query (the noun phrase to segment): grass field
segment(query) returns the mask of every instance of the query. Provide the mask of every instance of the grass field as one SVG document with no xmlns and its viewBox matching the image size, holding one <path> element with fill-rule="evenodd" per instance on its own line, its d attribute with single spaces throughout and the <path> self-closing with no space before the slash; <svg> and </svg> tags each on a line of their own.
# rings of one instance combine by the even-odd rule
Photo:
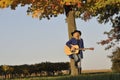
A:
<svg viewBox="0 0 120 80">
<path fill-rule="evenodd" d="M 68 75 L 64 76 L 60 76 L 46 77 L 31 77 L 27 78 L 13 79 L 6 79 L 9 80 L 120 80 L 120 73 L 112 73 L 112 71 L 108 69 L 103 69 L 105 70 L 83 70 L 81 75 L 73 77 L 73 76 Z M 0 80 L 4 80 L 2 79 L 0 79 Z"/>
<path fill-rule="evenodd" d="M 63 76 L 49 77 L 33 77 L 29 78 L 15 79 L 11 79 L 14 80 L 120 80 L 120 73 L 98 73 L 100 74 L 97 73 L 95 74 L 83 74 L 78 76 L 72 77 L 74 76 Z"/>
</svg>

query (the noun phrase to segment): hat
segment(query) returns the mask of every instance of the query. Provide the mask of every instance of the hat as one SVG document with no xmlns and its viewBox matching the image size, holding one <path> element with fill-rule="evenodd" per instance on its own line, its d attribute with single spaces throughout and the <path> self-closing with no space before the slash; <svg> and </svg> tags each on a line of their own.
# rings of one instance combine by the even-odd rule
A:
<svg viewBox="0 0 120 80">
<path fill-rule="evenodd" d="M 77 32 L 81 35 L 82 34 L 81 31 L 77 30 L 76 30 L 70 34 L 73 36 L 73 34 Z"/>
</svg>

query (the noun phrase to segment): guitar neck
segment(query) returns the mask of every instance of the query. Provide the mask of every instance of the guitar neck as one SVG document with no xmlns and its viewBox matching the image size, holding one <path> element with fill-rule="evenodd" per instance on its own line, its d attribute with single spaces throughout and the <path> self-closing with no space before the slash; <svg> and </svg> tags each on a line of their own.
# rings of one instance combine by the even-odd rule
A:
<svg viewBox="0 0 120 80">
<path fill-rule="evenodd" d="M 77 50 L 90 50 L 90 48 L 80 48 Z"/>
</svg>

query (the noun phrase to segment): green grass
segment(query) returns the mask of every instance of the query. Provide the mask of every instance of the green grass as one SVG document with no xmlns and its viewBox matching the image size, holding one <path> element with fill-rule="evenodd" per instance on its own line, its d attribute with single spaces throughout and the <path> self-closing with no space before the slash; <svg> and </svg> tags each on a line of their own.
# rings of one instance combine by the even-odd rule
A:
<svg viewBox="0 0 120 80">
<path fill-rule="evenodd" d="M 72 77 L 74 76 L 63 76 L 49 77 L 33 77 L 29 78 L 15 79 L 11 79 L 14 80 L 120 80 L 120 73 L 104 73 L 100 74 L 83 74 L 78 76 Z"/>
</svg>

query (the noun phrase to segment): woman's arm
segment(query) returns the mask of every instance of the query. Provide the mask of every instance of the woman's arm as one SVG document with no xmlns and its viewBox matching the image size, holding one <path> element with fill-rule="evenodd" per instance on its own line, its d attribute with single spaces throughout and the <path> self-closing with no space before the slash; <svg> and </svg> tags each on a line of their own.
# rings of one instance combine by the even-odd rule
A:
<svg viewBox="0 0 120 80">
<path fill-rule="evenodd" d="M 84 48 L 84 42 L 82 38 L 81 41 L 81 47 Z"/>
<path fill-rule="evenodd" d="M 73 39 L 70 39 L 67 43 L 66 41 L 66 45 L 70 48 L 72 47 L 72 43 Z"/>
</svg>

